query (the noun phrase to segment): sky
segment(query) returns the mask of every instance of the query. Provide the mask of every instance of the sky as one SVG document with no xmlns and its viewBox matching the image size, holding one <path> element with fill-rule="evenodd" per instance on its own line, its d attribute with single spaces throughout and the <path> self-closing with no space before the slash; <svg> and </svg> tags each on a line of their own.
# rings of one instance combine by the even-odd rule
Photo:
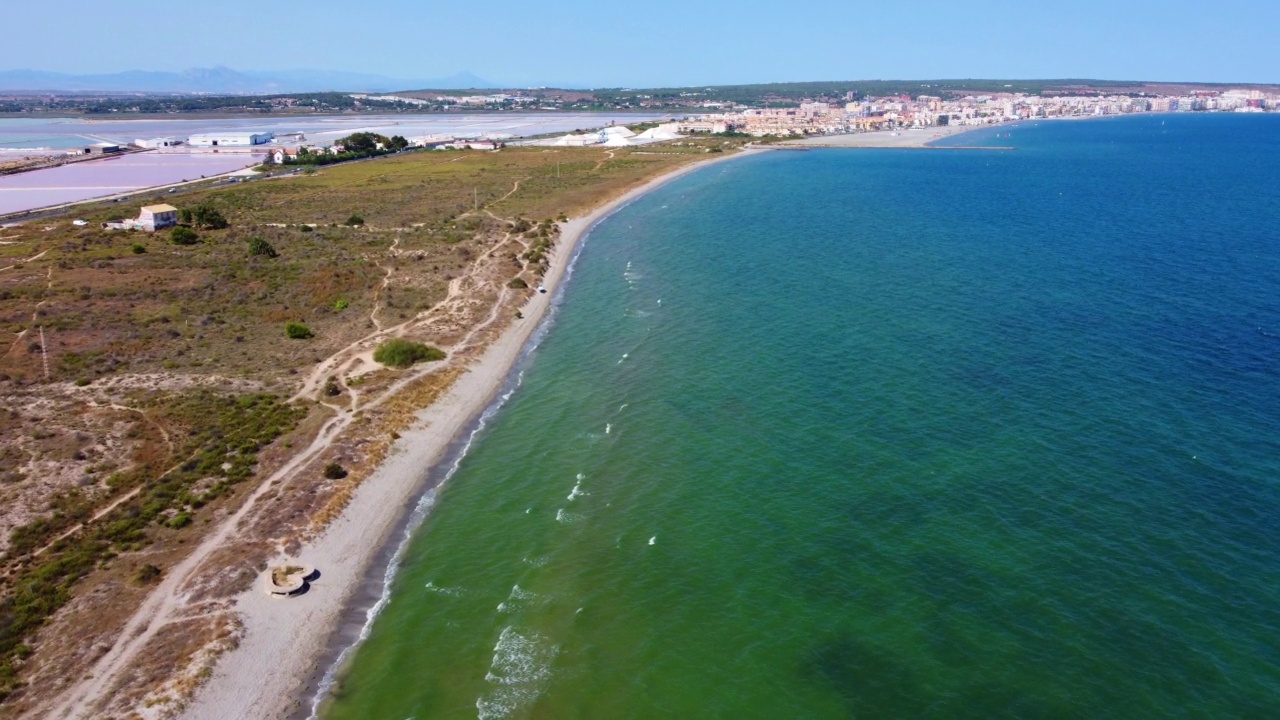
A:
<svg viewBox="0 0 1280 720">
<path fill-rule="evenodd" d="M 8 2 L 0 37 L 0 70 L 31 69 L 81 74 L 226 66 L 239 70 L 313 69 L 368 73 L 408 79 L 438 78 L 466 71 L 505 86 L 648 87 L 823 80 L 980 78 L 1075 79 L 1280 83 L 1280 0 L 947 0 L 940 2 L 909 0 L 774 2 L 690 2 L 686 0 L 561 0 L 553 4 L 511 0 L 463 3 L 434 0 L 307 0 L 173 2 L 169 0 L 53 0 L 53 4 Z"/>
</svg>

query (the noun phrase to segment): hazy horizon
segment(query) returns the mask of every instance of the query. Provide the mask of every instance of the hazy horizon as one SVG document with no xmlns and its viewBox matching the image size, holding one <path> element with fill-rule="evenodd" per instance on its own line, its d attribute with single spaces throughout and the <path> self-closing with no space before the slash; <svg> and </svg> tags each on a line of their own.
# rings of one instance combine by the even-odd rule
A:
<svg viewBox="0 0 1280 720">
<path fill-rule="evenodd" d="M 915 2 L 854 7 L 834 5 L 800 14 L 764 13 L 749 5 L 727 11 L 657 0 L 635 7 L 613 7 L 573 0 L 547 9 L 501 0 L 478 14 L 470 7 L 425 7 L 402 0 L 384 0 L 364 5 L 354 18 L 350 7 L 330 0 L 279 3 L 266 15 L 259 4 L 233 0 L 220 4 L 213 20 L 203 8 L 141 0 L 64 0 L 56 14 L 43 6 L 18 5 L 6 13 L 12 33 L 0 51 L 0 67 L 86 75 L 132 71 L 178 72 L 191 67 L 300 68 L 410 79 L 444 77 L 467 71 L 500 86 L 625 87 L 671 87 L 804 81 L 816 78 L 1081 78 L 1177 82 L 1278 83 L 1280 75 L 1269 33 L 1280 24 L 1280 6 L 1255 0 L 1224 0 L 1211 6 L 1186 0 L 1125 6 L 1096 0 L 1046 7 L 1029 7 L 990 0 L 965 3 Z M 111 30 L 149 31 L 147 43 L 66 43 L 68 18 L 108 18 Z"/>
</svg>

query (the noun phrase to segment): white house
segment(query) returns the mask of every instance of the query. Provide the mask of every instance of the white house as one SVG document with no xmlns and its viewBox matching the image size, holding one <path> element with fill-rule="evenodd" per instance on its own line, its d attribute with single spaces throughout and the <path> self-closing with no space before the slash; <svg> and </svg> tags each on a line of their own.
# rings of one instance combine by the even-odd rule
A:
<svg viewBox="0 0 1280 720">
<path fill-rule="evenodd" d="M 283 164 L 288 160 L 296 160 L 298 156 L 298 150 L 289 148 L 277 148 L 272 150 L 270 155 L 271 159 L 274 164 Z"/>
<path fill-rule="evenodd" d="M 104 222 L 102 225 L 103 229 L 112 230 L 141 230 L 152 232 L 177 225 L 178 221 L 178 210 L 173 206 L 165 204 L 142 207 L 138 218 L 119 221 Z"/>
<path fill-rule="evenodd" d="M 203 134 L 193 135 L 187 140 L 188 144 L 194 147 L 246 147 L 260 145 L 270 142 L 275 136 L 271 133 L 249 133 L 232 132 L 228 133 Z"/>
<path fill-rule="evenodd" d="M 158 230 L 176 225 L 178 221 L 178 210 L 173 206 L 164 204 L 142 207 L 136 224 L 142 229 L 149 232 L 154 232 Z"/>
</svg>

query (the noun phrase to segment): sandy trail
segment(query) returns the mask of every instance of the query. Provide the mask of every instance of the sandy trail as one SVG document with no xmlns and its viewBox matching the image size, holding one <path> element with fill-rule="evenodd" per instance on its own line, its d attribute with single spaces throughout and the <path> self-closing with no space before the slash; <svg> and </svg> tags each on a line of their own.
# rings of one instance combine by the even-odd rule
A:
<svg viewBox="0 0 1280 720">
<path fill-rule="evenodd" d="M 47 249 L 39 253 L 23 260 L 20 260 L 8 266 L 0 267 L 0 271 L 8 270 L 39 259 L 50 251 Z"/>
</svg>

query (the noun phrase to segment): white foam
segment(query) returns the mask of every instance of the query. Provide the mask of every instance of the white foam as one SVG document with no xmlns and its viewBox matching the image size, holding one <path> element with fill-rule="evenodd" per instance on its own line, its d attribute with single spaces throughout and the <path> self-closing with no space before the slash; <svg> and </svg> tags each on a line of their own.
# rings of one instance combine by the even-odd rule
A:
<svg viewBox="0 0 1280 720">
<path fill-rule="evenodd" d="M 567 500 L 571 502 L 578 497 L 589 494 L 581 490 L 581 480 L 572 489 L 570 494 L 567 496 Z"/>
<path fill-rule="evenodd" d="M 557 510 L 556 519 L 559 522 L 566 524 L 572 524 L 580 521 L 585 517 L 579 514 L 566 512 L 566 510 L 562 508 Z"/>
<path fill-rule="evenodd" d="M 611 433 L 611 429 L 612 427 L 611 423 L 606 423 L 605 434 L 607 435 Z"/>
<path fill-rule="evenodd" d="M 652 546 L 656 544 L 656 536 L 654 536 L 649 539 L 648 544 L 648 545 Z"/>
<path fill-rule="evenodd" d="M 495 647 L 491 666 L 484 679 L 494 686 L 475 702 L 480 720 L 487 720 L 507 717 L 517 710 L 526 707 L 542 693 L 552 677 L 551 665 L 558 653 L 558 647 L 550 643 L 543 637 L 533 633 L 521 634 L 508 625 L 502 631 Z"/>
<path fill-rule="evenodd" d="M 509 596 L 510 599 L 521 600 L 529 600 L 536 599 L 538 596 L 530 591 L 524 590 L 518 584 L 514 584 Z"/>
<path fill-rule="evenodd" d="M 425 589 L 431 592 L 442 595 L 453 597 L 462 597 L 466 592 L 461 588 L 442 587 L 434 585 L 434 583 L 429 581 L 425 584 Z"/>
</svg>

